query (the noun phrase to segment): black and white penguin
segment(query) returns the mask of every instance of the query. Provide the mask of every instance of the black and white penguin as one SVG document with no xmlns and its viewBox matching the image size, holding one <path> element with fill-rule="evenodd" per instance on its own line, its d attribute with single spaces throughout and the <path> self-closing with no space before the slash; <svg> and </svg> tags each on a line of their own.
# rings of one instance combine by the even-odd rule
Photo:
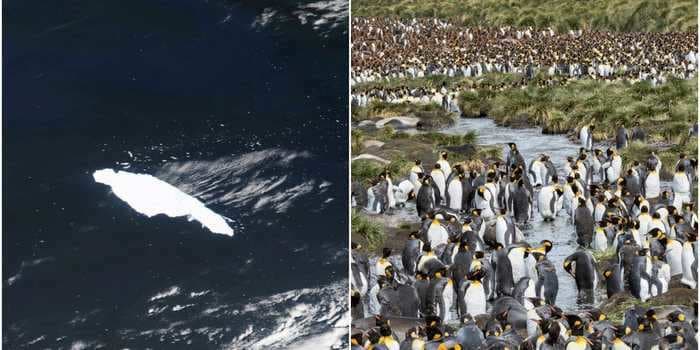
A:
<svg viewBox="0 0 700 350">
<path fill-rule="evenodd" d="M 495 287 L 496 296 L 511 295 L 514 285 L 512 267 L 508 255 L 508 251 L 499 244 L 497 242 L 495 250 L 491 255 L 491 264 L 493 267 Z"/>
<path fill-rule="evenodd" d="M 616 135 L 616 147 L 619 151 L 620 150 L 624 148 L 628 146 L 627 145 L 629 140 L 629 136 L 627 130 L 624 126 L 620 126 L 617 128 Z"/>
<path fill-rule="evenodd" d="M 445 180 L 446 179 L 450 176 L 452 170 L 448 161 L 448 153 L 444 151 L 440 153 L 439 158 L 437 162 L 440 166 L 439 169 L 443 172 Z"/>
<path fill-rule="evenodd" d="M 477 189 L 474 200 L 475 208 L 481 210 L 481 215 L 484 219 L 488 219 L 492 218 L 495 214 L 493 203 L 493 196 L 491 192 L 485 186 L 481 186 Z"/>
<path fill-rule="evenodd" d="M 431 279 L 428 291 L 428 298 L 427 311 L 429 315 L 440 317 L 445 323 L 453 319 L 452 310 L 454 307 L 455 296 L 454 292 L 455 290 L 452 279 L 445 277 L 445 269 L 434 273 L 433 278 Z"/>
<path fill-rule="evenodd" d="M 564 202 L 559 200 L 562 194 L 563 194 L 563 190 L 556 185 L 547 185 L 541 188 L 538 197 L 538 209 L 540 214 L 545 221 L 552 221 L 557 215 L 558 211 L 560 208 L 560 203 Z"/>
<path fill-rule="evenodd" d="M 414 191 L 417 193 L 420 188 L 422 183 L 421 178 L 425 175 L 425 171 L 422 166 L 422 162 L 420 160 L 416 160 L 414 165 L 411 169 L 409 175 L 409 180 L 414 187 Z"/>
<path fill-rule="evenodd" d="M 423 243 L 419 238 L 418 240 L 417 232 L 411 232 L 404 246 L 402 253 L 402 264 L 405 272 L 410 276 L 415 275 L 417 266 L 417 262 L 422 250 Z"/>
<path fill-rule="evenodd" d="M 384 213 L 389 207 L 389 199 L 387 195 L 389 190 L 388 183 L 383 172 L 379 177 L 379 178 L 376 184 L 371 187 L 367 189 L 367 211 L 377 214 L 380 213 Z"/>
<path fill-rule="evenodd" d="M 547 304 L 556 305 L 556 300 L 558 293 L 558 278 L 555 266 L 551 261 L 547 259 L 546 255 L 539 252 L 532 252 L 533 255 L 537 261 L 536 268 L 538 277 L 535 284 L 535 293 L 538 298 L 544 299 Z"/>
<path fill-rule="evenodd" d="M 532 185 L 536 187 L 541 186 L 546 186 L 549 180 L 547 177 L 548 169 L 546 165 L 546 156 L 542 155 L 540 157 L 536 158 L 531 162 L 529 166 L 528 171 Z"/>
<path fill-rule="evenodd" d="M 643 301 L 645 301 L 651 297 L 651 286 L 652 282 L 650 273 L 651 271 L 651 261 L 647 255 L 648 249 L 640 249 L 632 259 L 630 266 L 625 270 L 629 269 L 629 274 L 627 275 L 630 292 L 633 296 Z"/>
<path fill-rule="evenodd" d="M 574 216 L 574 223 L 577 236 L 577 242 L 580 246 L 589 247 L 591 244 L 593 236 L 595 222 L 589 209 L 586 205 L 586 201 L 582 198 L 578 198 L 578 206 L 576 209 Z"/>
<path fill-rule="evenodd" d="M 563 263 L 564 268 L 575 280 L 579 293 L 584 292 L 592 292 L 597 285 L 598 281 L 596 266 L 597 264 L 593 256 L 587 250 L 580 250 L 566 257 Z"/>
<path fill-rule="evenodd" d="M 439 162 L 434 167 L 430 174 L 430 176 L 438 190 L 439 197 L 436 196 L 436 198 L 440 198 L 440 200 L 436 200 L 436 203 L 441 203 L 441 199 L 445 197 L 446 183 L 446 178 L 444 173 Z"/>
<path fill-rule="evenodd" d="M 522 179 L 517 181 L 514 191 L 512 195 L 512 201 L 513 215 L 516 222 L 521 224 L 526 223 L 531 219 L 532 211 L 532 197 L 530 191 L 526 188 Z"/>
<path fill-rule="evenodd" d="M 603 276 L 605 280 L 606 284 L 607 297 L 610 298 L 614 295 L 620 293 L 624 292 L 624 286 L 620 264 L 613 264 L 603 272 Z"/>
<path fill-rule="evenodd" d="M 683 243 L 682 250 L 682 265 L 683 271 L 681 281 L 682 284 L 687 286 L 692 289 L 697 288 L 697 237 L 694 233 L 689 235 L 687 240 Z"/>
<path fill-rule="evenodd" d="M 596 126 L 592 125 L 585 125 L 580 129 L 579 134 L 579 138 L 581 143 L 585 149 L 587 151 L 591 151 L 593 148 L 593 132 Z"/>
<path fill-rule="evenodd" d="M 461 211 L 463 207 L 463 199 L 462 197 L 464 193 L 463 185 L 464 181 L 464 174 L 460 174 L 457 176 L 452 176 L 447 186 L 446 195 L 446 203 L 448 207 L 454 210 Z"/>
<path fill-rule="evenodd" d="M 458 296 L 460 305 L 460 310 L 463 310 L 461 314 L 464 315 L 470 315 L 475 316 L 487 313 L 486 312 L 486 293 L 481 280 L 484 276 L 483 270 L 479 269 L 475 271 L 469 272 L 466 277 L 459 286 Z"/>
<path fill-rule="evenodd" d="M 383 275 L 384 275 L 385 271 L 388 266 L 392 266 L 391 261 L 390 263 L 389 258 L 392 252 L 390 248 L 389 248 L 384 247 L 382 251 L 382 255 L 377 261 L 375 265 L 374 271 L 373 271 L 376 276 Z"/>
<path fill-rule="evenodd" d="M 419 190 L 416 199 L 416 205 L 417 213 L 419 217 L 423 217 L 429 213 L 435 208 L 436 204 L 436 194 L 433 185 L 432 179 L 429 177 L 424 177 L 423 180 L 422 185 Z"/>
<path fill-rule="evenodd" d="M 462 320 L 463 325 L 459 328 L 455 334 L 456 337 L 464 350 L 475 350 L 479 349 L 484 341 L 485 341 L 484 334 L 481 329 L 477 326 L 472 317 L 468 317 L 464 316 Z"/>
<path fill-rule="evenodd" d="M 369 276 L 370 270 L 368 257 L 360 250 L 362 246 L 352 241 L 351 246 L 351 254 L 350 259 L 352 276 L 351 285 L 355 288 L 364 296 L 368 292 L 369 284 Z"/>
<path fill-rule="evenodd" d="M 431 245 L 433 247 L 437 247 L 442 244 L 448 243 L 449 235 L 447 230 L 437 218 L 434 218 L 431 223 L 428 229 L 427 234 L 427 240 Z"/>
</svg>

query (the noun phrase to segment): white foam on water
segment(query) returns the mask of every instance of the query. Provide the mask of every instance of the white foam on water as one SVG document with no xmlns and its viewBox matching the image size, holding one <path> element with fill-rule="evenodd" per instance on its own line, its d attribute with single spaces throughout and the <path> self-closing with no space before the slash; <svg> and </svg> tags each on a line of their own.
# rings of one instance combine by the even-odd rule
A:
<svg viewBox="0 0 700 350">
<path fill-rule="evenodd" d="M 173 286 L 168 289 L 161 292 L 155 295 L 149 299 L 149 301 L 153 301 L 165 298 L 172 296 L 179 295 L 181 291 L 179 287 L 177 286 Z"/>
<path fill-rule="evenodd" d="M 196 220 L 213 233 L 233 236 L 233 230 L 227 223 L 226 218 L 212 211 L 197 199 L 181 191 L 170 184 L 150 175 L 132 173 L 124 171 L 115 171 L 111 168 L 94 171 L 93 177 L 96 182 L 110 186 L 114 194 L 138 212 L 150 217 L 160 214 L 164 214 L 170 217 L 186 217 L 190 220 Z"/>
</svg>

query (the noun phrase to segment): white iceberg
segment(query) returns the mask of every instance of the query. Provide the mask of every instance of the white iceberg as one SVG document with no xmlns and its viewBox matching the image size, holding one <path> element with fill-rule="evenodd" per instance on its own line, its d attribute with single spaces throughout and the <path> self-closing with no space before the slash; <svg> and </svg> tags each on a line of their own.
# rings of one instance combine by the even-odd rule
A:
<svg viewBox="0 0 700 350">
<path fill-rule="evenodd" d="M 138 212 L 150 217 L 160 214 L 164 214 L 170 217 L 177 217 L 186 216 L 190 220 L 196 220 L 213 233 L 233 236 L 233 230 L 227 223 L 225 218 L 209 209 L 201 202 L 195 198 L 181 191 L 177 188 L 151 175 L 131 173 L 124 171 L 115 171 L 111 169 L 102 169 L 94 172 L 93 176 L 96 182 L 110 186 L 114 194 Z"/>
</svg>

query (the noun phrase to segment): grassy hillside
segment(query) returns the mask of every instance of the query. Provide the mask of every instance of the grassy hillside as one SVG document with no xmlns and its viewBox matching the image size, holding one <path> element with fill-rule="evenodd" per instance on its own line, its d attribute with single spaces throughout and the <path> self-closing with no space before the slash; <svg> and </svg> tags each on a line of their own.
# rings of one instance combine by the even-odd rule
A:
<svg viewBox="0 0 700 350">
<path fill-rule="evenodd" d="M 574 0 L 552 1 L 534 0 L 354 0 L 352 4 L 352 16 L 397 16 L 405 18 L 418 17 L 431 17 L 448 18 L 472 26 L 500 26 L 507 25 L 545 27 L 550 26 L 560 31 L 571 29 L 583 29 L 590 28 L 598 30 L 625 31 L 686 31 L 697 30 L 697 2 L 693 0 L 680 0 L 676 1 L 660 0 L 590 0 L 586 1 Z"/>
</svg>

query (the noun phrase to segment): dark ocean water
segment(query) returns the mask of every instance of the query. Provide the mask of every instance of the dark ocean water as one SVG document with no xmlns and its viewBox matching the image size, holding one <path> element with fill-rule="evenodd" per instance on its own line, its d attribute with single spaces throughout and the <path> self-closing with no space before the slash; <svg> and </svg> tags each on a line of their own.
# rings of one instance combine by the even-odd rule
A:
<svg viewBox="0 0 700 350">
<path fill-rule="evenodd" d="M 4 2 L 3 189 L 3 345 L 9 348 L 189 348 L 290 347 L 300 341 L 334 337 L 346 314 L 347 268 L 347 5 L 343 2 L 289 3 L 191 1 L 10 1 Z M 198 222 L 161 215 L 147 219 L 111 192 L 110 187 L 94 182 L 92 172 L 106 168 L 153 175 L 205 203 L 211 210 L 232 219 L 233 237 L 211 233 Z"/>
</svg>

